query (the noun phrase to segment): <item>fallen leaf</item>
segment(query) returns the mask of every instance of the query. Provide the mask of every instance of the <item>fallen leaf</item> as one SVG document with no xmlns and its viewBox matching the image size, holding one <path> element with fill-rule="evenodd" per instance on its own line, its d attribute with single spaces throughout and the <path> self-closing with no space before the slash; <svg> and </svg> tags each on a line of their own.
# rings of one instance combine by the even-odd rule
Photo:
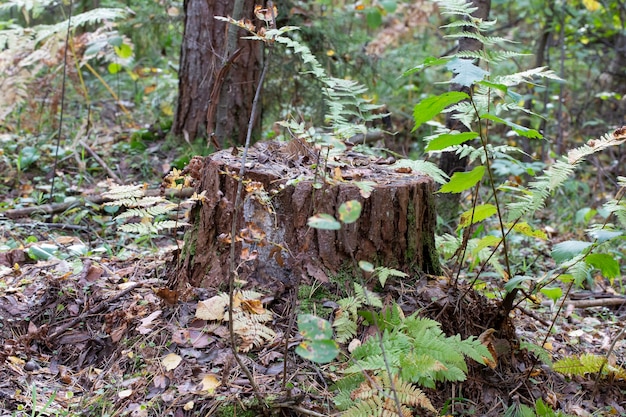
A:
<svg viewBox="0 0 626 417">
<path fill-rule="evenodd" d="M 193 409 L 195 404 L 194 401 L 188 401 L 183 407 L 183 408 L 185 411 L 189 411 Z"/>
<path fill-rule="evenodd" d="M 241 301 L 241 306 L 242 310 L 253 314 L 257 314 L 260 315 L 265 313 L 265 309 L 263 308 L 261 300 L 245 300 L 245 299 Z"/>
<path fill-rule="evenodd" d="M 153 321 L 159 317 L 162 313 L 162 310 L 156 310 L 148 316 L 141 320 L 140 322 L 141 324 L 137 327 L 137 331 L 141 334 L 147 334 L 151 332 L 152 330 L 151 325 L 153 325 Z"/>
<path fill-rule="evenodd" d="M 162 364 L 166 370 L 170 371 L 175 369 L 181 363 L 182 359 L 183 358 L 178 355 L 173 353 L 171 353 L 167 355 L 162 359 Z"/>
<path fill-rule="evenodd" d="M 211 395 L 215 390 L 216 388 L 220 386 L 220 382 L 216 376 L 212 374 L 208 374 L 203 377 L 203 378 L 201 382 L 203 390 L 208 391 Z"/>
<path fill-rule="evenodd" d="M 207 320 L 223 320 L 226 309 L 228 305 L 228 299 L 224 297 L 219 296 L 215 296 L 207 300 L 199 301 L 197 305 L 195 317 L 200 319 Z"/>
<path fill-rule="evenodd" d="M 127 398 L 131 396 L 133 394 L 133 390 L 131 389 L 127 389 L 119 392 L 118 393 L 118 397 L 121 399 Z"/>
</svg>

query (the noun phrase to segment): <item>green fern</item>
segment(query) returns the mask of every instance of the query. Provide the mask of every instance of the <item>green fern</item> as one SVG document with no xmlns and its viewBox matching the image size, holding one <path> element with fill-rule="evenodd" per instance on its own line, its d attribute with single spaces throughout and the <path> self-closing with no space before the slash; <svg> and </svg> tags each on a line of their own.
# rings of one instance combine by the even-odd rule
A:
<svg viewBox="0 0 626 417">
<path fill-rule="evenodd" d="M 570 356 L 562 358 L 554 363 L 553 368 L 555 371 L 568 376 L 584 376 L 588 374 L 596 374 L 601 371 L 603 376 L 607 376 L 610 374 L 619 379 L 626 379 L 626 372 L 623 368 L 611 365 L 607 362 L 605 357 L 588 353 L 577 356 Z"/>
<path fill-rule="evenodd" d="M 102 194 L 105 199 L 113 200 L 104 203 L 103 206 L 116 207 L 125 207 L 128 209 L 117 216 L 113 219 L 119 221 L 137 218 L 136 222 L 121 224 L 119 230 L 129 233 L 141 235 L 156 235 L 161 233 L 165 230 L 172 229 L 188 225 L 188 223 L 175 220 L 163 219 L 163 218 L 175 215 L 179 205 L 169 201 L 163 197 L 159 196 L 145 196 L 145 187 L 141 185 L 113 185 L 110 190 Z"/>
<path fill-rule="evenodd" d="M 412 382 L 427 387 L 434 387 L 436 381 L 465 381 L 467 370 L 466 357 L 482 363 L 491 356 L 488 349 L 477 340 L 473 338 L 463 340 L 458 336 L 447 337 L 441 330 L 439 323 L 429 319 L 421 318 L 414 314 L 403 321 L 401 325 L 391 330 L 385 330 L 382 334 L 382 351 L 379 341 L 375 338 L 370 338 L 353 352 L 353 359 L 355 363 L 345 370 L 346 375 L 366 370 L 378 373 L 385 371 L 385 356 L 393 373 L 399 374 L 403 380 Z"/>
</svg>

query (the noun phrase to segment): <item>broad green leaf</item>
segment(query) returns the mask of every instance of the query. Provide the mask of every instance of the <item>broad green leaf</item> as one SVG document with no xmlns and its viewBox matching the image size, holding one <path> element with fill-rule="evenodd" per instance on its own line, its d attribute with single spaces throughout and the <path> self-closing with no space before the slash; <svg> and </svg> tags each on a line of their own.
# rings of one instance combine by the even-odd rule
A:
<svg viewBox="0 0 626 417">
<path fill-rule="evenodd" d="M 363 180 L 365 181 L 353 181 L 352 184 L 358 187 L 360 193 L 363 198 L 369 198 L 373 189 L 376 185 L 377 184 L 373 181 Z"/>
<path fill-rule="evenodd" d="M 116 74 L 122 70 L 124 68 L 118 63 L 110 63 L 108 66 L 108 70 L 110 74 Z"/>
<path fill-rule="evenodd" d="M 304 340 L 300 344 L 296 349 L 297 354 L 306 359 L 319 363 L 327 363 L 333 360 L 339 352 L 337 343 L 332 339 L 333 333 L 332 326 L 328 321 L 310 314 L 298 315 L 298 329 Z"/>
<path fill-rule="evenodd" d="M 593 244 L 589 242 L 579 241 L 565 241 L 555 245 L 552 251 L 552 257 L 557 263 L 561 263 L 565 261 L 569 260 L 582 253 Z"/>
<path fill-rule="evenodd" d="M 121 58 L 126 59 L 132 57 L 133 53 L 131 47 L 127 44 L 123 44 L 119 46 L 114 46 L 115 53 Z"/>
<path fill-rule="evenodd" d="M 395 0 L 383 0 L 385 1 L 381 1 L 381 4 L 387 13 L 392 13 L 396 11 L 397 7 L 397 1 Z"/>
<path fill-rule="evenodd" d="M 449 62 L 446 66 L 448 70 L 452 71 L 455 75 L 451 82 L 467 87 L 471 86 L 477 82 L 483 80 L 490 73 L 475 65 L 471 59 L 460 59 L 456 58 Z"/>
<path fill-rule="evenodd" d="M 619 237 L 624 235 L 624 231 L 614 230 L 607 230 L 601 229 L 603 230 L 594 230 L 588 231 L 588 235 L 592 238 L 597 240 L 599 244 L 600 243 L 610 240 L 614 238 Z"/>
<path fill-rule="evenodd" d="M 545 232 L 541 230 L 533 229 L 528 223 L 524 222 L 519 222 L 513 226 L 513 230 L 526 236 L 531 237 L 542 239 L 544 240 L 548 238 Z M 511 227 L 512 223 L 504 224 L 507 228 Z"/>
<path fill-rule="evenodd" d="M 513 290 L 517 288 L 521 288 L 521 284 L 527 281 L 532 281 L 537 279 L 529 276 L 516 275 L 507 282 L 504 285 L 504 287 L 507 292 L 511 292 Z"/>
<path fill-rule="evenodd" d="M 485 171 L 485 166 L 476 166 L 472 171 L 468 172 L 460 172 L 454 173 L 452 177 L 448 183 L 443 185 L 438 192 L 445 193 L 459 193 L 463 191 L 473 187 L 481 180 L 484 175 Z"/>
<path fill-rule="evenodd" d="M 483 249 L 487 247 L 494 247 L 498 245 L 501 241 L 502 239 L 499 237 L 492 235 L 489 235 L 485 236 L 479 240 L 474 251 L 476 253 L 480 252 Z"/>
<path fill-rule="evenodd" d="M 528 128 L 496 116 L 488 113 L 481 115 L 481 118 L 489 120 L 509 126 L 512 130 L 521 136 L 529 138 L 533 138 L 540 139 L 544 137 L 536 130 Z"/>
<path fill-rule="evenodd" d="M 333 340 L 307 340 L 300 343 L 296 349 L 296 353 L 305 359 L 318 363 L 328 363 L 335 359 L 339 352 L 338 344 Z"/>
<path fill-rule="evenodd" d="M 112 46 L 117 47 L 121 46 L 123 43 L 123 38 L 120 36 L 114 36 L 116 37 L 112 37 L 107 40 L 108 44 Z"/>
<path fill-rule="evenodd" d="M 307 223 L 309 227 L 325 230 L 339 230 L 341 227 L 341 223 L 332 216 L 328 214 L 322 213 L 321 214 L 317 214 L 309 218 Z"/>
<path fill-rule="evenodd" d="M 433 151 L 441 150 L 446 148 L 450 146 L 457 145 L 461 144 L 480 135 L 475 132 L 464 132 L 462 133 L 453 133 L 443 134 L 431 140 L 428 144 L 425 149 L 426 152 Z"/>
<path fill-rule="evenodd" d="M 415 125 L 412 131 L 414 131 L 425 122 L 430 120 L 450 105 L 455 104 L 461 101 L 470 98 L 465 92 L 448 92 L 437 96 L 429 97 L 419 102 L 413 109 L 413 114 Z"/>
<path fill-rule="evenodd" d="M 484 81 L 479 81 L 478 84 L 483 85 L 487 87 L 499 90 L 506 94 L 508 92 L 508 88 L 507 86 L 503 84 L 495 83 L 489 81 L 483 80 Z"/>
<path fill-rule="evenodd" d="M 619 263 L 615 260 L 613 256 L 607 254 L 593 253 L 585 257 L 585 262 L 589 265 L 594 267 L 600 270 L 603 276 L 610 280 L 615 278 L 620 275 L 620 267 Z"/>
<path fill-rule="evenodd" d="M 367 10 L 366 14 L 366 18 L 367 24 L 370 29 L 377 29 L 382 23 L 382 15 L 380 11 L 376 8 L 371 8 Z"/>
<path fill-rule="evenodd" d="M 497 213 L 497 207 L 491 204 L 477 205 L 474 210 L 471 209 L 461 214 L 458 228 L 460 229 L 479 222 Z"/>
<path fill-rule="evenodd" d="M 326 320 L 310 314 L 303 314 L 298 316 L 298 330 L 304 339 L 317 340 L 332 339 L 333 333 L 331 324 Z"/>
<path fill-rule="evenodd" d="M 29 256 L 33 259 L 38 260 L 46 260 L 50 258 L 55 258 L 55 254 L 57 253 L 58 248 L 57 246 L 44 243 L 40 244 L 29 247 L 27 252 Z"/>
<path fill-rule="evenodd" d="M 362 207 L 361 203 L 357 200 L 351 200 L 341 204 L 338 210 L 339 218 L 340 221 L 346 224 L 350 224 L 356 221 L 359 217 L 361 213 Z"/>
<path fill-rule="evenodd" d="M 549 287 L 545 287 L 540 290 L 540 291 L 550 299 L 556 303 L 562 296 L 563 292 L 561 288 L 559 287 L 555 287 L 547 288 Z"/>
<path fill-rule="evenodd" d="M 374 271 L 374 265 L 369 262 L 361 260 L 358 264 L 361 269 L 366 272 L 370 272 L 370 273 Z"/>
</svg>

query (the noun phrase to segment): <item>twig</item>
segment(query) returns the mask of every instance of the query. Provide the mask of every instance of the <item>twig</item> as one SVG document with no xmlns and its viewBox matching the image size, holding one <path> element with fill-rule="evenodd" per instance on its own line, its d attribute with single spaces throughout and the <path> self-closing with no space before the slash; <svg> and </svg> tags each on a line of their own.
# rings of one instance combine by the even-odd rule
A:
<svg viewBox="0 0 626 417">
<path fill-rule="evenodd" d="M 87 232 L 92 231 L 91 228 L 84 226 L 58 223 L 36 222 L 31 223 L 13 223 L 14 226 L 20 227 L 43 228 L 69 230 L 75 230 Z"/>
<path fill-rule="evenodd" d="M 262 395 L 259 388 L 254 379 L 252 373 L 243 362 L 239 355 L 235 337 L 233 316 L 234 302 L 234 283 L 237 272 L 235 259 L 236 253 L 236 245 L 237 223 L 239 212 L 239 207 L 242 203 L 242 195 L 246 161 L 251 141 L 252 132 L 258 108 L 259 101 L 264 80 L 268 71 L 271 53 L 272 49 L 270 47 L 264 61 L 263 68 L 258 83 L 252 105 L 244 148 L 241 158 L 241 164 L 239 172 L 239 179 L 234 204 L 234 208 L 231 232 L 231 236 L 229 274 L 229 308 L 228 310 L 230 318 L 229 323 L 229 332 L 232 352 L 239 366 L 247 377 L 260 404 L 264 404 L 265 400 Z M 267 6 L 272 14 L 272 22 L 276 22 L 273 13 L 273 5 L 270 0 Z"/>
<path fill-rule="evenodd" d="M 82 321 L 89 316 L 98 313 L 106 308 L 113 302 L 134 290 L 134 289 L 147 283 L 148 282 L 142 282 L 140 283 L 133 283 L 128 287 L 113 296 L 102 301 L 100 303 L 66 323 L 57 328 L 54 332 L 48 335 L 47 339 L 51 340 L 58 337 L 67 330 Z"/>
<path fill-rule="evenodd" d="M 100 158 L 94 150 L 83 141 L 79 139 L 78 143 L 85 148 L 90 155 L 98 162 L 98 164 L 102 166 L 110 177 L 114 179 L 117 183 L 122 184 L 126 183 L 116 175 L 109 167 L 105 162 L 105 161 Z"/>
</svg>

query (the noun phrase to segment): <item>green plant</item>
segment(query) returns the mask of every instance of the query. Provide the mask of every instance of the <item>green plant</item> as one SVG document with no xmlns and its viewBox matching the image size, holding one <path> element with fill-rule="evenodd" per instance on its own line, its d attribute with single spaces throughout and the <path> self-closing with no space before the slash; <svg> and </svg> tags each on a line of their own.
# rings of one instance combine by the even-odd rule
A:
<svg viewBox="0 0 626 417">
<path fill-rule="evenodd" d="M 431 403 L 415 385 L 433 388 L 438 381 L 464 381 L 467 373 L 466 356 L 482 364 L 492 356 L 487 347 L 473 337 L 463 340 L 458 335 L 449 337 L 444 335 L 436 321 L 419 317 L 417 313 L 405 318 L 398 306 L 394 304 L 376 315 L 376 320 L 368 319 L 378 323 L 380 334 L 370 338 L 352 352 L 351 363 L 344 371 L 345 376 L 336 386 L 339 392 L 336 398 L 336 405 L 350 415 L 367 415 L 367 411 L 388 409 L 397 410 L 393 397 L 387 390 L 394 386 L 402 406 L 407 405 L 418 405 L 433 411 Z M 366 397 L 352 394 L 357 386 L 359 391 L 368 388 Z M 383 379 L 374 384 L 371 379 L 375 377 Z M 389 384 L 389 375 L 393 375 L 394 384 Z"/>
<path fill-rule="evenodd" d="M 132 185 L 126 186 L 112 185 L 109 191 L 102 193 L 103 197 L 112 201 L 105 202 L 104 207 L 110 207 L 114 212 L 122 206 L 128 209 L 116 216 L 114 220 L 127 220 L 135 218 L 140 220 L 119 225 L 119 229 L 125 232 L 137 234 L 143 236 L 149 236 L 158 234 L 165 230 L 188 225 L 186 222 L 168 219 L 169 216 L 176 215 L 181 205 L 172 202 L 161 196 L 146 196 L 144 185 Z M 173 185 L 177 186 L 175 182 L 183 178 L 175 168 L 170 178 Z M 194 195 L 186 202 L 194 204 L 202 200 L 202 196 Z"/>
</svg>

